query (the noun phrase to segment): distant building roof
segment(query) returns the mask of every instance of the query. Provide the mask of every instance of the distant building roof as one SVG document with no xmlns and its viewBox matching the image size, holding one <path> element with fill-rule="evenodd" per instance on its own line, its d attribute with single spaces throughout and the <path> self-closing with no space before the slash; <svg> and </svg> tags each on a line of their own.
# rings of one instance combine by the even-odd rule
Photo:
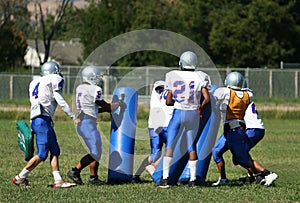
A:
<svg viewBox="0 0 300 203">
<path fill-rule="evenodd" d="M 83 46 L 79 39 L 76 38 L 69 41 L 54 41 L 56 40 L 51 41 L 50 56 L 51 59 L 57 61 L 61 65 L 80 65 L 80 61 L 82 61 L 83 55 Z M 39 50 L 42 55 L 45 51 L 42 40 L 39 40 L 38 45 Z M 27 40 L 28 46 L 34 49 L 36 48 L 34 40 Z"/>
</svg>

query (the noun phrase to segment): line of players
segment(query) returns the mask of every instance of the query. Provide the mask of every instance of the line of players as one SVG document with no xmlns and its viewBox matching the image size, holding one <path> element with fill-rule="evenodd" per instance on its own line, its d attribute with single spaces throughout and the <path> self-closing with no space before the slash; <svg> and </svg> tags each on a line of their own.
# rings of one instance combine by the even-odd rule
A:
<svg viewBox="0 0 300 203">
<path fill-rule="evenodd" d="M 225 83 L 225 87 L 220 87 L 214 92 L 213 97 L 216 101 L 217 108 L 221 111 L 221 115 L 224 126 L 224 133 L 220 136 L 212 150 L 212 154 L 217 166 L 220 176 L 218 181 L 212 184 L 212 186 L 221 186 L 229 184 L 225 170 L 225 162 L 223 158 L 223 154 L 230 149 L 233 156 L 233 164 L 242 166 L 249 172 L 245 178 L 240 178 L 240 180 L 246 183 L 250 183 L 254 182 L 266 186 L 270 186 L 279 176 L 275 173 L 271 172 L 263 167 L 258 161 L 252 159 L 249 152 L 264 136 L 265 132 L 264 125 L 252 100 L 252 91 L 247 88 L 247 84 L 245 79 L 239 72 L 232 72 L 226 76 Z M 142 163 L 136 172 L 133 178 L 133 182 L 140 182 L 140 175 L 145 170 L 152 176 L 158 164 L 161 160 L 162 148 L 164 143 L 166 150 L 163 159 L 163 176 L 161 180 L 157 185 L 162 188 L 169 188 L 168 178 L 172 157 L 168 151 L 173 150 L 175 146 L 171 144 L 178 132 L 178 125 L 174 133 L 174 120 L 179 119 L 181 125 L 185 125 L 188 121 L 197 123 L 198 119 L 191 117 L 186 121 L 182 120 L 181 116 L 186 117 L 181 113 L 172 113 L 172 110 L 176 111 L 181 110 L 192 110 L 192 108 L 188 108 L 190 95 L 180 95 L 177 91 L 184 88 L 178 85 L 177 81 L 184 81 L 187 87 L 191 81 L 197 81 L 191 76 L 186 76 L 184 72 L 172 71 L 166 75 L 166 82 L 162 81 L 155 82 L 152 90 L 150 106 L 150 112 L 148 124 L 150 140 L 151 154 Z M 179 63 L 181 71 L 187 71 L 195 76 L 200 76 L 198 80 L 201 88 L 197 90 L 202 93 L 202 89 L 209 90 L 211 85 L 209 76 L 201 71 L 195 71 L 197 60 L 197 56 L 192 52 L 186 52 L 181 55 Z M 187 137 L 188 143 L 188 151 L 190 155 L 188 166 L 191 176 L 187 185 L 193 187 L 197 185 L 196 177 L 197 163 L 195 156 L 195 131 L 193 136 Z M 200 104 L 200 98 L 194 104 L 200 106 L 198 114 L 201 119 L 201 109 L 206 105 Z M 173 103 L 178 104 L 173 106 L 167 106 L 171 103 L 167 99 L 170 94 L 175 93 L 172 97 Z M 170 76 L 167 75 L 172 75 L 172 80 L 170 83 Z"/>
<path fill-rule="evenodd" d="M 101 137 L 96 125 L 98 113 L 109 112 L 113 109 L 125 106 L 122 100 L 115 103 L 108 103 L 104 101 L 99 83 L 102 76 L 100 71 L 97 67 L 89 66 L 82 71 L 82 83 L 76 89 L 77 113 L 76 117 L 61 95 L 64 82 L 59 65 L 54 62 L 46 62 L 41 69 L 42 77 L 31 82 L 29 90 L 31 105 L 31 127 L 36 136 L 36 144 L 38 152 L 26 165 L 19 174 L 13 178 L 13 183 L 20 186 L 30 187 L 27 175 L 40 163 L 45 160 L 50 152 L 50 163 L 54 179 L 54 188 L 67 188 L 83 184 L 80 174 L 85 167 L 90 166 L 90 175 L 89 184 L 96 185 L 103 185 L 103 181 L 99 180 L 97 173 L 102 152 L 102 144 Z M 154 85 L 151 98 L 149 121 L 149 130 L 151 149 L 151 155 L 144 160 L 133 179 L 138 183 L 140 174 L 146 169 L 152 175 L 159 161 L 163 162 L 163 175 L 158 185 L 162 188 L 169 188 L 169 172 L 173 157 L 173 152 L 180 127 L 184 129 L 187 142 L 186 146 L 189 156 L 188 166 L 191 175 L 187 186 L 193 187 L 197 186 L 196 173 L 198 160 L 196 150 L 195 141 L 202 114 L 202 110 L 210 101 L 209 90 L 211 86 L 210 76 L 201 71 L 196 71 L 197 57 L 195 53 L 187 51 L 180 56 L 179 64 L 180 70 L 174 70 L 167 73 L 165 81 L 157 81 Z M 224 127 L 224 133 L 218 140 L 213 150 L 213 156 L 220 174 L 219 180 L 213 186 L 227 185 L 229 183 L 225 173 L 225 164 L 222 154 L 229 149 L 233 156 L 233 162 L 247 169 L 249 174 L 245 179 L 246 183 L 255 181 L 265 186 L 270 186 L 279 176 L 267 170 L 256 161 L 252 160 L 249 152 L 264 135 L 264 127 L 252 101 L 252 92 L 246 88 L 244 77 L 235 71 L 226 76 L 225 86 L 217 89 L 213 96 L 222 116 Z M 70 183 L 62 179 L 59 169 L 58 158 L 60 151 L 53 125 L 53 117 L 58 104 L 65 113 L 73 119 L 78 133 L 83 139 L 89 149 L 89 153 L 81 158 L 79 162 L 66 174 L 75 183 Z M 165 152 L 163 157 L 161 149 L 165 143 Z M 35 111 L 40 108 L 40 112 Z"/>
</svg>

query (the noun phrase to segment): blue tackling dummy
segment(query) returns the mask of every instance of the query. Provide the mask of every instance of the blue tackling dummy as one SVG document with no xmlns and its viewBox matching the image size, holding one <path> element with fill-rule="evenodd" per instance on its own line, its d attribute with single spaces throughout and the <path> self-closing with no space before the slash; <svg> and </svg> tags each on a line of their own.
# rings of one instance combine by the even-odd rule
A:
<svg viewBox="0 0 300 203">
<path fill-rule="evenodd" d="M 118 108 L 112 112 L 111 128 L 110 141 L 109 164 L 108 173 L 108 183 L 122 183 L 131 182 L 132 178 L 133 171 L 134 151 L 135 142 L 136 126 L 137 115 L 138 95 L 136 90 L 132 88 L 128 87 L 121 87 L 116 89 L 113 94 L 112 102 L 116 102 L 120 99 L 124 100 L 125 104 L 125 109 Z"/>
</svg>

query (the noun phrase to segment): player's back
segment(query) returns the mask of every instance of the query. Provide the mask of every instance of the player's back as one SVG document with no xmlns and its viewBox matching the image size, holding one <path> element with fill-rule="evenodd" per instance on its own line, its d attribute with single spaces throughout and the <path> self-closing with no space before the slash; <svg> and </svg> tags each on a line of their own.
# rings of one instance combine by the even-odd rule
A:
<svg viewBox="0 0 300 203">
<path fill-rule="evenodd" d="M 171 90 L 173 94 L 173 98 L 175 101 L 174 107 L 180 109 L 191 110 L 198 109 L 196 108 L 200 105 L 201 89 L 201 88 L 206 86 L 206 85 L 201 77 L 196 72 L 192 71 L 183 71 L 173 70 L 175 71 L 168 72 L 166 75 L 166 89 Z"/>
</svg>

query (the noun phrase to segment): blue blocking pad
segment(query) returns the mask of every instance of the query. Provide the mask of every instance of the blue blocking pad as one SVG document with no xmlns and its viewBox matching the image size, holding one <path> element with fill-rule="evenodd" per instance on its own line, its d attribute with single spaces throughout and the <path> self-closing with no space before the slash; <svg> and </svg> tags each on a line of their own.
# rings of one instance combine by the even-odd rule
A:
<svg viewBox="0 0 300 203">
<path fill-rule="evenodd" d="M 108 175 L 108 183 L 122 183 L 131 182 L 133 174 L 134 152 L 135 143 L 136 125 L 137 115 L 138 99 L 138 95 L 136 90 L 130 87 L 119 87 L 113 92 L 112 103 L 116 102 L 121 99 L 126 103 L 124 108 L 119 107 L 112 111 L 110 142 L 109 162 Z"/>
</svg>

